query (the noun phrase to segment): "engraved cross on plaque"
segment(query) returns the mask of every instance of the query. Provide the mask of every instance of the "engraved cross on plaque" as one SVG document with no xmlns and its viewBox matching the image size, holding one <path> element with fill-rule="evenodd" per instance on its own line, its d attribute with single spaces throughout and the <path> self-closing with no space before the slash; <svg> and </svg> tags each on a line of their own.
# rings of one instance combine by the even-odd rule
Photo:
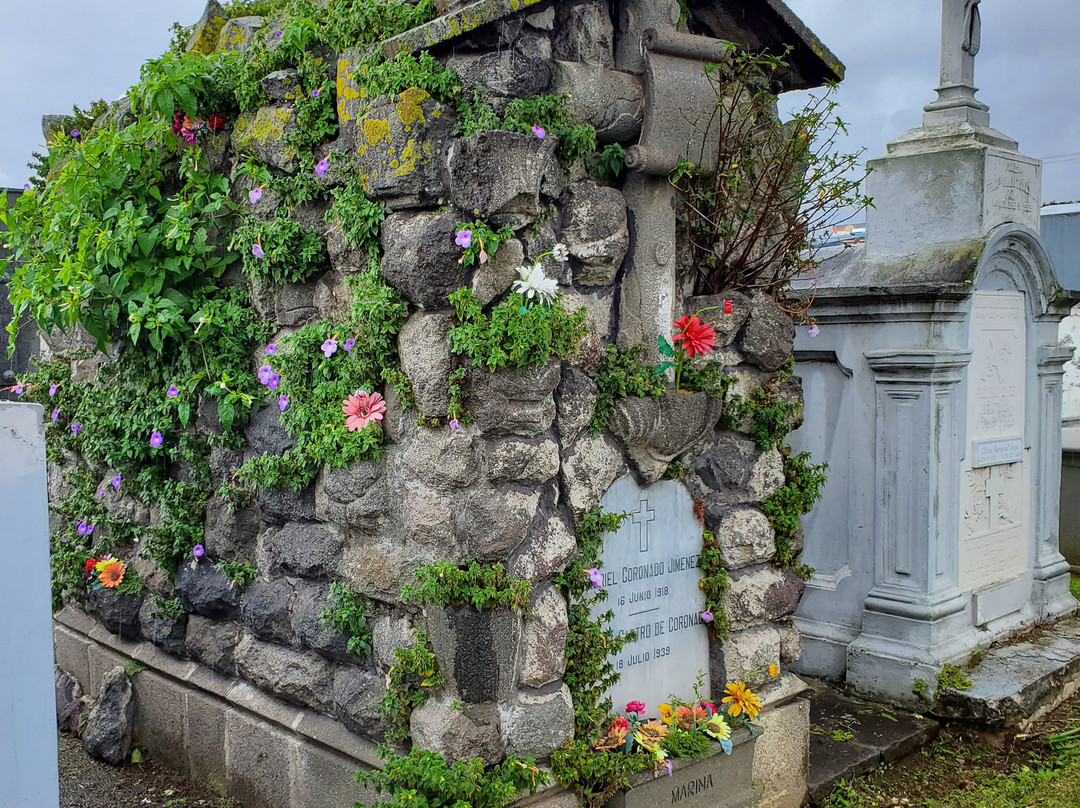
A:
<svg viewBox="0 0 1080 808">
<path fill-rule="evenodd" d="M 648 508 L 648 499 L 642 498 L 639 504 L 639 512 L 632 514 L 632 523 L 639 525 L 639 552 L 647 552 L 649 548 L 649 532 L 648 523 L 655 521 L 655 510 Z"/>
<path fill-rule="evenodd" d="M 1005 478 L 1000 472 L 1000 467 L 991 467 L 985 487 L 985 495 L 989 503 L 989 529 L 994 530 L 1011 523 L 1008 512 L 1004 505 L 1003 499 L 1006 494 Z"/>
</svg>

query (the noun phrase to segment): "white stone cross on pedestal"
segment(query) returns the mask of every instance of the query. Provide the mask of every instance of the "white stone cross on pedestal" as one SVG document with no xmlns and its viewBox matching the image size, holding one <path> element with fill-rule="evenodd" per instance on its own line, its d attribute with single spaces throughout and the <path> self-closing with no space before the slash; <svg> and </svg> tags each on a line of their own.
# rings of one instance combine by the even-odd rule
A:
<svg viewBox="0 0 1080 808">
<path fill-rule="evenodd" d="M 989 126 L 989 108 L 974 98 L 977 89 L 974 85 L 974 60 L 981 47 L 981 20 L 979 8 L 981 0 L 942 0 L 941 73 L 937 99 L 925 107 L 924 127 L 964 122 L 983 127 Z"/>
<path fill-rule="evenodd" d="M 648 523 L 655 521 L 655 511 L 648 508 L 648 499 L 642 498 L 639 503 L 639 512 L 632 514 L 632 522 L 639 526 L 639 546 L 640 552 L 647 552 L 649 548 L 649 532 Z"/>
</svg>

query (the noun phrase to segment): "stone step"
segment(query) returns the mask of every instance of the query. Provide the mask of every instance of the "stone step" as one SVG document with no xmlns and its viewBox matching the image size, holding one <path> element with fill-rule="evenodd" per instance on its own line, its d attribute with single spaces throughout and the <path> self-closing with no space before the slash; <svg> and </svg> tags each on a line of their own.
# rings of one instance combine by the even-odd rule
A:
<svg viewBox="0 0 1080 808">
<path fill-rule="evenodd" d="M 823 683 L 807 680 L 813 689 L 811 700 L 811 731 L 808 787 L 811 803 L 822 804 L 838 781 L 871 772 L 880 765 L 900 758 L 936 736 L 940 725 L 935 721 L 885 706 L 849 697 Z"/>
<path fill-rule="evenodd" d="M 995 726 L 1023 726 L 1046 714 L 1075 692 L 1080 681 L 1080 617 L 1073 617 L 1048 627 L 1042 628 L 1016 641 L 994 647 L 983 654 L 978 664 L 963 672 L 973 682 L 968 690 L 948 689 L 939 693 L 933 712 L 937 715 L 974 721 Z"/>
</svg>

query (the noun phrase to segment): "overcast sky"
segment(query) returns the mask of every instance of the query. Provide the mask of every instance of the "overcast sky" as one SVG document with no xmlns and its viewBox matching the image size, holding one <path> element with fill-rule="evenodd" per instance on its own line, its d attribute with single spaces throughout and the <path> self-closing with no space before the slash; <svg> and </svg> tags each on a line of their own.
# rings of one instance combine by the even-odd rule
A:
<svg viewBox="0 0 1080 808">
<path fill-rule="evenodd" d="M 193 22 L 201 15 L 204 0 L 38 0 L 32 3 L 0 0 L 4 21 L 0 35 L 0 109 L 4 110 L 0 138 L 0 186 L 20 187 L 27 177 L 26 162 L 43 141 L 39 123 L 42 114 L 68 112 L 75 103 L 84 106 L 98 98 L 115 99 L 138 79 L 139 65 L 166 49 L 172 21 Z M 982 50 L 976 61 L 976 83 L 981 89 L 978 97 L 991 107 L 992 125 L 1020 142 L 1022 152 L 1040 158 L 1073 157 L 1049 161 L 1044 168 L 1044 201 L 1080 200 L 1080 2 L 1076 0 L 982 0 Z M 940 0 L 787 0 L 788 4 L 847 66 L 847 78 L 838 96 L 842 117 L 850 123 L 850 149 L 866 147 L 868 158 L 883 155 L 887 141 L 921 122 L 921 107 L 933 99 L 939 70 Z"/>
</svg>

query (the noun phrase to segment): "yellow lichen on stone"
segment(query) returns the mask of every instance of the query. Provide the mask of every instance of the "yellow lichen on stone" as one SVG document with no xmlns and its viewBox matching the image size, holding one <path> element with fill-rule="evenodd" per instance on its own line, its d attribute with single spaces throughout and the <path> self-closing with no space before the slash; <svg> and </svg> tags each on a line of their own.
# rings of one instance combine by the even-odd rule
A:
<svg viewBox="0 0 1080 808">
<path fill-rule="evenodd" d="M 397 115 L 408 132 L 415 123 L 426 123 L 422 103 L 431 96 L 425 91 L 416 87 L 411 87 L 400 93 L 400 100 L 396 105 Z"/>
<path fill-rule="evenodd" d="M 284 135 L 285 128 L 291 121 L 291 112 L 288 108 L 262 107 L 254 115 L 247 113 L 243 114 L 237 118 L 235 126 L 235 135 L 239 148 L 243 149 L 249 147 L 253 143 L 263 144 L 271 141 L 280 140 Z M 290 158 L 296 155 L 287 149 L 286 156 Z"/>
<path fill-rule="evenodd" d="M 364 121 L 361 128 L 368 145 L 374 146 L 384 139 L 388 144 L 391 142 L 390 127 L 389 121 L 377 119 L 369 119 Z"/>
<path fill-rule="evenodd" d="M 395 169 L 393 174 L 397 177 L 403 177 L 415 171 L 417 159 L 422 150 L 417 150 L 415 139 L 410 139 L 402 151 L 400 161 L 395 160 L 390 165 Z M 430 151 L 430 145 L 428 145 L 428 151 Z"/>
<path fill-rule="evenodd" d="M 217 46 L 220 33 L 229 19 L 219 16 L 213 16 L 204 23 L 200 22 L 189 42 L 188 50 L 200 52 L 207 55 L 213 53 Z"/>
<path fill-rule="evenodd" d="M 440 107 L 436 107 L 432 112 L 432 117 L 436 119 L 440 118 L 442 114 L 442 110 Z"/>
</svg>

